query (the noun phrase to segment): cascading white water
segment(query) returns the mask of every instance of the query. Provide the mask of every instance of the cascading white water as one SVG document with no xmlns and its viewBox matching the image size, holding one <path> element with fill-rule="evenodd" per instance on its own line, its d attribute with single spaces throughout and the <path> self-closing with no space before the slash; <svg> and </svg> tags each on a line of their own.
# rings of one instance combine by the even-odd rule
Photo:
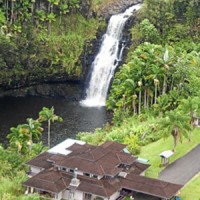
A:
<svg viewBox="0 0 200 200">
<path fill-rule="evenodd" d="M 119 45 L 120 41 L 122 38 L 122 32 L 124 28 L 126 22 L 130 17 L 134 11 L 139 9 L 141 5 L 139 4 L 131 7 L 127 9 L 124 13 L 113 15 L 110 19 L 107 30 L 103 37 L 103 39 L 100 50 L 92 64 L 92 69 L 93 69 L 89 83 L 89 86 L 86 91 L 86 96 L 85 100 L 82 100 L 81 103 L 83 106 L 94 107 L 98 107 L 105 106 L 106 99 L 109 86 L 111 80 L 114 74 L 114 72 L 118 64 L 122 57 L 122 52 L 124 48 L 123 44 L 120 50 Z"/>
</svg>

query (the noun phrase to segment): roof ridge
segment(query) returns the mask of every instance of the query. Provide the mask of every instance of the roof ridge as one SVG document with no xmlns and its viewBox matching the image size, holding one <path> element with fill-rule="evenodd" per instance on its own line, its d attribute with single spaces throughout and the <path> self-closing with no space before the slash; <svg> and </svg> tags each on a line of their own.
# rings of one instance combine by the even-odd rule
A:
<svg viewBox="0 0 200 200">
<path fill-rule="evenodd" d="M 109 150 L 95 161 L 98 161 L 102 158 L 104 157 L 111 152 L 118 152 L 118 151 L 111 149 L 107 149 Z M 99 147 L 103 148 L 100 146 L 99 146 Z"/>
<path fill-rule="evenodd" d="M 99 165 L 103 173 L 105 174 L 105 172 L 101 164 Z"/>
<path fill-rule="evenodd" d="M 116 152 L 116 155 L 120 162 L 122 163 L 122 160 L 120 158 L 118 154 L 118 152 Z"/>
</svg>

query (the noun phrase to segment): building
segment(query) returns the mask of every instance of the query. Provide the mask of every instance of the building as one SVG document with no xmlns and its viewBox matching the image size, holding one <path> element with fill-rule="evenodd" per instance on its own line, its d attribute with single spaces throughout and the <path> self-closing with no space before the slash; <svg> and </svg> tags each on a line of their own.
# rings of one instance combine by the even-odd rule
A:
<svg viewBox="0 0 200 200">
<path fill-rule="evenodd" d="M 127 193 L 138 192 L 164 199 L 172 199 L 179 190 L 183 186 L 162 181 L 156 179 L 148 178 L 143 176 L 144 171 L 149 167 L 149 165 L 138 162 L 137 157 L 125 152 L 125 146 L 116 142 L 106 142 L 99 146 L 93 146 L 77 140 L 68 139 L 48 151 L 43 153 L 29 161 L 26 164 L 30 166 L 29 178 L 31 178 L 22 184 L 27 188 L 26 193 L 38 192 L 42 195 L 46 195 L 57 200 L 63 199 L 84 200 L 118 200 L 123 198 Z"/>
</svg>

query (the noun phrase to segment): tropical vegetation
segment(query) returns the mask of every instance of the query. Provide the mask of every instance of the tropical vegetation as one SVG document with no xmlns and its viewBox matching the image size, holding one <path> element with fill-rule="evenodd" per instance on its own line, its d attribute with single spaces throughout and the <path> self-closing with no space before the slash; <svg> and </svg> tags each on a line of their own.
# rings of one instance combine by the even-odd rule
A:
<svg viewBox="0 0 200 200">
<path fill-rule="evenodd" d="M 127 143 L 127 137 L 135 142 L 129 143 L 129 148 L 134 152 L 139 152 L 140 147 L 150 142 L 144 139 L 149 137 L 154 141 L 167 136 L 171 135 L 174 140 L 172 147 L 174 151 L 178 141 L 185 137 L 191 140 L 191 134 L 194 127 L 194 123 L 199 114 L 199 109 L 200 81 L 199 77 L 200 63 L 199 55 L 200 51 L 199 39 L 200 32 L 199 25 L 200 11 L 199 13 L 200 6 L 198 2 L 194 1 L 175 1 L 171 0 L 165 1 L 152 1 L 146 0 L 137 17 L 137 24 L 131 28 L 132 42 L 125 64 L 120 67 L 115 75 L 107 101 L 107 108 L 113 111 L 112 127 L 106 126 L 102 131 L 98 130 L 92 135 L 89 133 L 80 133 L 78 138 L 84 139 L 90 142 L 100 143 L 104 140 L 116 140 L 123 143 Z"/>
<path fill-rule="evenodd" d="M 29 169 L 24 163 L 34 157 L 40 153 L 46 151 L 49 147 L 44 146 L 41 140 L 41 135 L 43 131 L 41 121 L 60 121 L 63 119 L 54 113 L 54 108 L 43 107 L 39 114 L 39 118 L 37 119 L 27 118 L 27 123 L 17 125 L 16 127 L 12 127 L 8 136 L 9 141 L 9 145 L 6 149 L 0 144 L 0 160 L 1 164 L 0 175 L 0 199 L 5 199 L 10 200 L 15 199 L 26 200 L 37 200 L 42 199 L 37 195 L 33 195 L 28 197 L 23 195 L 25 191 L 21 184 L 23 182 L 28 178 L 26 174 Z M 49 141 L 50 139 L 50 135 L 48 135 Z M 48 114 L 48 118 L 46 117 Z"/>
<path fill-rule="evenodd" d="M 51 107 L 50 109 L 46 107 L 43 107 L 41 111 L 39 112 L 39 116 L 38 121 L 43 122 L 43 121 L 47 121 L 48 123 L 48 145 L 49 149 L 51 145 L 50 135 L 51 121 L 52 123 L 56 121 L 61 122 L 62 122 L 62 118 L 61 117 L 56 115 L 54 112 L 54 107 Z"/>
<path fill-rule="evenodd" d="M 50 80 L 53 78 L 58 81 L 58 77 L 62 77 L 62 81 L 66 77 L 73 79 L 79 80 L 82 72 L 82 62 L 85 61 L 80 59 L 84 54 L 84 50 L 89 48 L 92 44 L 92 40 L 96 38 L 96 34 L 100 24 L 104 24 L 102 20 L 96 19 L 92 17 L 88 18 L 87 13 L 90 14 L 90 1 L 85 1 L 85 4 L 89 6 L 87 12 L 81 11 L 81 1 L 77 0 L 60 0 L 30 1 L 26 0 L 14 1 L 2 0 L 0 3 L 0 65 L 0 85 L 4 87 L 19 87 L 37 83 L 38 81 L 43 82 Z"/>
<path fill-rule="evenodd" d="M 145 158 L 151 157 L 152 166 L 147 172 L 147 176 L 156 177 L 161 169 L 158 155 L 163 150 L 170 148 L 175 151 L 175 159 L 179 158 L 192 148 L 199 143 L 199 129 L 195 126 L 196 120 L 200 115 L 200 2 L 195 0 L 167 0 L 163 1 L 151 0 L 144 0 L 142 8 L 138 13 L 134 26 L 130 28 L 131 43 L 124 64 L 118 68 L 108 95 L 107 107 L 113 114 L 112 122 L 105 125 L 103 129 L 98 129 L 93 133 L 79 133 L 77 138 L 92 144 L 100 144 L 106 140 L 115 141 L 126 144 L 130 152 Z M 89 49 L 92 45 L 92 40 L 96 38 L 97 31 L 104 28 L 104 19 L 97 17 L 102 7 L 116 0 L 89 0 L 85 1 L 71 0 L 19 1 L 0 0 L 0 84 L 6 86 L 20 87 L 27 82 L 34 84 L 40 79 L 47 82 L 52 76 L 63 75 L 80 77 L 82 73 L 81 58 L 85 49 Z M 1 163 L 0 176 L 0 199 L 28 199 L 22 195 L 24 190 L 19 183 L 26 179 L 25 172 L 26 168 L 23 163 L 45 149 L 39 139 L 43 130 L 42 125 L 43 120 L 48 122 L 48 143 L 50 147 L 50 127 L 52 122 L 62 120 L 55 114 L 53 108 L 43 108 L 36 120 L 28 118 L 26 123 L 10 129 L 8 148 L 0 147 L 0 159 Z M 198 177 L 183 189 L 183 199 L 190 200 L 186 193 L 200 183 Z M 82 11 L 83 2 L 88 5 L 87 13 Z M 39 199 L 38 195 L 28 198 L 31 199 Z"/>
</svg>

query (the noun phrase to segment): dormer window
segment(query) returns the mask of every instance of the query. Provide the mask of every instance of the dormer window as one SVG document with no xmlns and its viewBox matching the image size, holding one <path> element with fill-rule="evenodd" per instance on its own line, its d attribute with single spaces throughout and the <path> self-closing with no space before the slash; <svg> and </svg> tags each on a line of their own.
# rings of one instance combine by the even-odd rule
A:
<svg viewBox="0 0 200 200">
<path fill-rule="evenodd" d="M 96 175 L 91 176 L 94 178 L 98 178 L 98 176 Z"/>
<path fill-rule="evenodd" d="M 74 173 L 74 169 L 70 169 L 69 172 Z"/>
</svg>

